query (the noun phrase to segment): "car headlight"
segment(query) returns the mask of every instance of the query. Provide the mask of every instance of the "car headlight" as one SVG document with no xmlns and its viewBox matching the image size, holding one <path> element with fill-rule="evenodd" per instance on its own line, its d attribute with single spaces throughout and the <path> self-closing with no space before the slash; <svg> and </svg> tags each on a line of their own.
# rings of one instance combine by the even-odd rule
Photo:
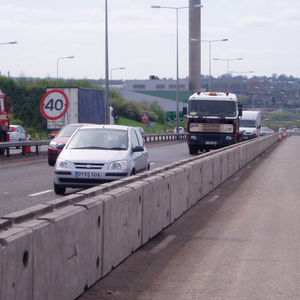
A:
<svg viewBox="0 0 300 300">
<path fill-rule="evenodd" d="M 56 149 L 58 145 L 55 141 L 51 141 L 49 145 L 51 148 L 55 148 Z"/>
<path fill-rule="evenodd" d="M 57 159 L 56 166 L 58 168 L 63 169 L 70 168 L 70 162 L 66 160 L 61 159 Z"/>
<path fill-rule="evenodd" d="M 113 170 L 122 170 L 127 169 L 127 165 L 128 165 L 127 161 L 117 161 L 110 163 L 110 164 L 108 169 Z"/>
</svg>

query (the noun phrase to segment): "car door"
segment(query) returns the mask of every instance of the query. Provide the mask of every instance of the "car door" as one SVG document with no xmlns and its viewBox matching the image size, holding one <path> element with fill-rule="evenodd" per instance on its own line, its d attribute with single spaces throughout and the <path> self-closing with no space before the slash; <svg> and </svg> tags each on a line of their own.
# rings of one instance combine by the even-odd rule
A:
<svg viewBox="0 0 300 300">
<path fill-rule="evenodd" d="M 141 146 L 145 149 L 142 151 L 141 164 L 141 169 L 147 169 L 148 165 L 148 153 L 146 148 L 144 144 L 144 140 L 140 131 L 141 130 L 135 129 L 139 144 L 139 146 Z"/>
<path fill-rule="evenodd" d="M 132 159 L 133 157 L 135 171 L 138 172 L 143 169 L 142 156 L 142 152 L 133 152 L 132 150 Z M 139 145 L 139 143 L 137 135 L 135 130 L 133 129 L 130 130 L 130 135 L 131 145 L 132 149 Z"/>
</svg>

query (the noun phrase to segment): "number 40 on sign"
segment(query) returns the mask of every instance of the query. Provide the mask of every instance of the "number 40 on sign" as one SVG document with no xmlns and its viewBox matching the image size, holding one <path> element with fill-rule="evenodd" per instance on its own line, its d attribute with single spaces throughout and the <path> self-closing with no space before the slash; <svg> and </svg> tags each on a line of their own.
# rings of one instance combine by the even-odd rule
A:
<svg viewBox="0 0 300 300">
<path fill-rule="evenodd" d="M 61 90 L 56 89 L 52 89 L 54 90 L 49 91 L 44 95 L 40 105 L 41 111 L 41 112 L 46 119 L 51 120 L 56 120 L 62 117 L 66 112 L 68 108 L 69 102 L 67 95 Z"/>
</svg>

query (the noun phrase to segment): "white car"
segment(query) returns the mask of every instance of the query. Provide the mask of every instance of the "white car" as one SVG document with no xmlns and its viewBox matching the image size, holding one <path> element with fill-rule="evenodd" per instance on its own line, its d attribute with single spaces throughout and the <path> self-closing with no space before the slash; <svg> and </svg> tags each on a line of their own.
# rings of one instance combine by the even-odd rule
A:
<svg viewBox="0 0 300 300">
<path fill-rule="evenodd" d="M 139 129 L 134 127 L 114 125 L 92 125 L 78 128 L 71 137 L 59 155 L 55 164 L 54 189 L 55 193 L 59 195 L 64 194 L 67 187 L 75 188 L 82 187 L 89 187 L 97 185 L 101 183 L 120 179 L 137 173 L 144 170 L 150 169 L 150 163 L 146 147 Z"/>
<path fill-rule="evenodd" d="M 185 131 L 183 127 L 178 127 L 178 133 L 185 133 Z M 177 128 L 175 127 L 173 131 L 173 133 L 177 133 Z"/>
<path fill-rule="evenodd" d="M 8 133 L 9 137 L 9 140 L 12 141 L 26 141 L 26 132 L 24 128 L 22 126 L 18 125 L 11 125 L 10 124 Z M 32 139 L 31 138 L 29 134 L 28 136 L 28 140 Z"/>
</svg>

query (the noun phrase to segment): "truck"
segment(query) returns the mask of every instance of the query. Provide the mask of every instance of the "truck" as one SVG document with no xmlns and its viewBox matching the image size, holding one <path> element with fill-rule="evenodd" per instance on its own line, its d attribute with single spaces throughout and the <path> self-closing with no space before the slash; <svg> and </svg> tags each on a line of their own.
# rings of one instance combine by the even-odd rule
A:
<svg viewBox="0 0 300 300">
<path fill-rule="evenodd" d="M 60 118 L 56 119 L 51 119 L 47 118 L 47 128 L 49 131 L 53 131 L 61 129 L 64 126 L 71 123 L 82 123 L 105 124 L 105 91 L 97 89 L 74 87 L 50 88 L 50 87 L 46 89 L 47 93 L 53 90 L 60 90 L 67 96 L 68 100 L 68 107 L 66 111 Z M 113 124 L 112 108 L 110 108 L 111 112 L 110 116 L 111 122 Z M 52 108 L 49 103 L 44 103 L 45 107 Z M 56 107 L 52 105 L 54 108 Z"/>
<path fill-rule="evenodd" d="M 0 89 L 0 142 L 5 142 L 9 141 L 9 137 L 8 132 L 10 123 L 9 118 L 9 112 L 6 95 Z M 0 148 L 0 155 L 3 155 L 5 150 L 4 148 Z"/>
<path fill-rule="evenodd" d="M 261 112 L 259 111 L 254 111 L 246 110 L 248 111 L 243 111 L 243 114 L 240 121 L 240 130 L 243 131 L 243 140 L 249 140 L 257 137 L 260 136 L 261 120 Z"/>
<path fill-rule="evenodd" d="M 242 105 L 238 103 L 236 95 L 231 93 L 215 92 L 199 92 L 191 95 L 188 102 L 187 119 L 187 142 L 190 155 L 196 155 L 200 151 L 207 151 L 231 145 L 242 141 L 242 133 L 239 128 L 240 124 L 240 118 L 242 115 Z"/>
</svg>

